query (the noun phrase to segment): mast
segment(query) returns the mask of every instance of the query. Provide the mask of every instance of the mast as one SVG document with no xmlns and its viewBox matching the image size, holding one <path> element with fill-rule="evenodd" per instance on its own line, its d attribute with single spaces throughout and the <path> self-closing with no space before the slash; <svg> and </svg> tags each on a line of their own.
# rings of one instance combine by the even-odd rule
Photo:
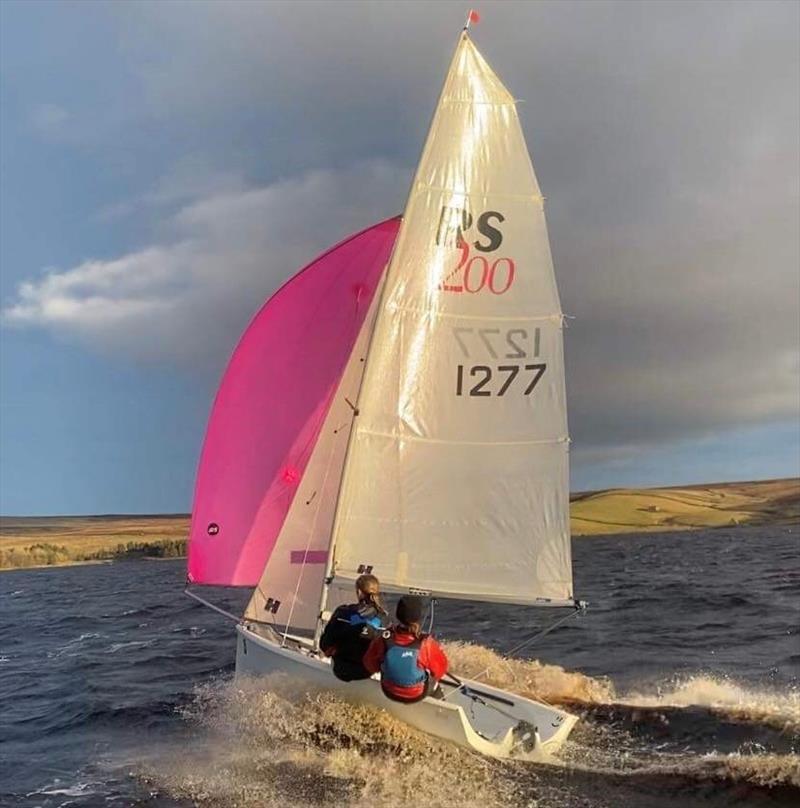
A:
<svg viewBox="0 0 800 808">
<path fill-rule="evenodd" d="M 279 456 L 284 471 L 278 482 L 291 489 L 292 498 L 286 513 L 261 524 L 274 524 L 275 538 L 260 530 L 262 542 L 271 540 L 267 560 L 252 583 L 255 588 L 245 611 L 245 619 L 281 628 L 285 638 L 290 628 L 313 632 L 318 624 L 318 602 L 329 549 L 334 499 L 338 492 L 343 465 L 343 456 L 353 416 L 353 406 L 363 373 L 363 358 L 374 323 L 377 300 L 400 222 L 397 216 L 366 229 L 326 253 L 305 271 L 289 319 L 290 324 L 303 314 L 291 345 L 296 347 L 296 356 L 283 363 L 284 373 L 274 384 L 281 396 L 270 400 L 243 394 L 255 416 L 273 428 L 266 441 L 250 447 L 250 454 L 260 459 L 269 456 L 286 436 L 272 433 L 281 426 L 284 411 L 292 415 L 303 405 L 309 415 L 306 428 L 288 437 L 296 449 L 287 457 Z M 277 353 L 272 345 L 257 342 L 248 348 L 248 339 L 243 346 L 254 360 Z M 277 505 L 270 485 L 258 515 L 269 514 Z M 248 388 L 260 379 L 257 367 L 237 378 Z M 304 361 L 311 340 L 316 365 Z M 269 305 L 260 316 L 270 317 Z M 296 458 L 307 459 L 302 467 Z M 227 419 L 235 425 L 242 419 Z"/>
<path fill-rule="evenodd" d="M 335 521 L 341 493 L 341 474 L 346 466 L 354 425 L 359 413 L 358 406 L 364 375 L 369 358 L 369 352 L 374 331 L 375 314 L 380 309 L 385 282 L 385 273 L 373 300 L 372 309 L 365 322 L 363 328 L 366 333 L 360 336 L 361 345 L 357 344 L 350 362 L 351 367 L 356 365 L 356 358 L 360 367 L 358 378 L 358 389 L 354 397 L 355 405 L 348 398 L 344 401 L 352 410 L 344 455 L 339 475 L 334 506 L 333 528 L 330 532 L 324 577 L 322 583 L 313 640 L 315 649 L 319 647 L 319 642 L 324 625 L 322 615 L 327 606 L 331 582 L 331 573 L 334 549 L 333 538 L 335 534 Z M 340 390 L 337 395 L 344 396 L 344 391 Z"/>
<path fill-rule="evenodd" d="M 337 492 L 333 523 L 323 586 L 321 590 L 317 625 L 314 635 L 314 646 L 318 648 L 319 641 L 324 625 L 322 616 L 326 609 L 329 597 L 329 589 L 333 581 L 332 575 L 336 548 L 336 538 L 340 513 L 342 486 L 342 478 Z M 375 332 L 374 326 L 370 333 L 365 356 L 364 371 L 359 384 L 359 390 L 354 409 L 344 457 L 343 469 L 346 469 L 352 445 L 355 422 L 360 412 L 361 395 L 365 376 L 369 367 Z M 459 36 L 447 73 L 448 77 L 453 69 L 461 43 L 465 37 L 470 23 L 474 18 L 475 11 L 470 10 L 466 24 Z M 384 296 L 387 285 L 384 281 L 377 295 L 377 312 L 383 311 Z M 447 80 L 445 78 L 432 118 L 430 128 L 445 91 Z M 421 160 L 417 167 L 411 185 L 411 190 L 416 185 L 421 167 Z M 399 234 L 385 273 L 388 275 L 400 236 Z M 402 235 L 403 225 L 401 220 L 400 232 Z M 372 572 L 371 568 L 363 571 Z"/>
<path fill-rule="evenodd" d="M 573 605 L 568 510 L 568 441 L 563 361 L 562 316 L 553 270 L 540 193 L 512 97 L 463 31 L 460 35 L 414 178 L 377 312 L 336 507 L 326 581 L 350 586 L 360 573 L 371 569 L 387 591 L 429 593 L 438 596 L 517 603 Z"/>
<path fill-rule="evenodd" d="M 320 611 L 318 604 L 320 594 L 325 588 L 322 570 L 327 568 L 333 515 L 332 505 L 338 495 L 347 442 L 356 413 L 354 404 L 363 376 L 366 348 L 373 326 L 378 297 L 383 282 L 380 278 L 367 313 L 344 371 L 339 381 L 306 469 L 276 542 L 274 549 L 245 612 L 245 618 L 263 622 L 265 617 L 275 626 L 283 625 L 284 641 L 291 627 L 317 631 Z"/>
</svg>

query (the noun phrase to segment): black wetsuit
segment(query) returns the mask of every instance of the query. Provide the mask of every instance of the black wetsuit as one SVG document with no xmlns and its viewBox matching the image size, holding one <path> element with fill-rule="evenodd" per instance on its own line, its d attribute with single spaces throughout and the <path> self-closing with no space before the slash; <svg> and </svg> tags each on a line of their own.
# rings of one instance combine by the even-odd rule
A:
<svg viewBox="0 0 800 808">
<path fill-rule="evenodd" d="M 363 666 L 362 659 L 372 639 L 381 635 L 384 626 L 383 615 L 370 603 L 359 603 L 339 606 L 325 627 L 320 640 L 320 646 L 323 652 L 333 657 L 333 672 L 340 680 L 349 681 L 369 678 L 371 674 Z"/>
</svg>

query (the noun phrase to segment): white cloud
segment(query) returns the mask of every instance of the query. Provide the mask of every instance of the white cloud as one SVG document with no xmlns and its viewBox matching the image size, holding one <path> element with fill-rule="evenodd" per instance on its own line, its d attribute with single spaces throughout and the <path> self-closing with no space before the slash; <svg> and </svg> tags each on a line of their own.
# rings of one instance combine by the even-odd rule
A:
<svg viewBox="0 0 800 808">
<path fill-rule="evenodd" d="M 400 211 L 408 177 L 406 170 L 375 160 L 342 171 L 314 171 L 264 187 L 214 192 L 185 204 L 166 222 L 173 239 L 109 260 L 91 260 L 64 270 L 50 270 L 41 279 L 24 281 L 18 288 L 16 299 L 3 312 L 6 325 L 44 328 L 59 336 L 76 339 L 97 350 L 121 352 L 136 359 L 178 362 L 217 372 L 247 320 L 273 289 L 332 242 Z M 162 195 L 169 182 L 153 193 Z"/>
</svg>

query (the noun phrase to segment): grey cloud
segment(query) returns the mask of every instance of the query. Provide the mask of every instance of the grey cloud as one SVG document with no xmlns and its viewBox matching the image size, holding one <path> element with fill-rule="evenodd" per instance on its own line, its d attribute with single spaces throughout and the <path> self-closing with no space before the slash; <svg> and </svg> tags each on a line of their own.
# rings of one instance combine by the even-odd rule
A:
<svg viewBox="0 0 800 808">
<path fill-rule="evenodd" d="M 627 453 L 637 446 L 798 415 L 800 167 L 800 8 L 795 2 L 484 2 L 474 39 L 505 82 L 524 102 L 519 109 L 548 205 L 548 221 L 565 311 L 576 316 L 567 334 L 570 417 L 576 444 L 590 451 Z M 269 213 L 280 224 L 260 230 L 259 192 L 234 188 L 227 195 L 200 184 L 189 190 L 204 197 L 183 206 L 170 223 L 177 244 L 189 238 L 195 259 L 193 281 L 209 274 L 199 308 L 211 325 L 202 338 L 203 354 L 219 358 L 255 304 L 301 258 L 324 246 L 345 224 L 354 228 L 376 220 L 373 207 L 388 215 L 402 206 L 408 171 L 416 159 L 464 10 L 458 3 L 208 3 L 116 4 L 125 58 L 141 84 L 143 106 L 128 111 L 152 137 L 153 132 L 206 156 L 222 175 L 244 175 L 261 189 L 274 189 Z M 364 158 L 379 158 L 407 170 L 384 168 L 383 179 L 363 188 L 349 178 Z M 236 266 L 237 288 L 214 281 L 215 266 Z M 279 188 L 309 215 L 278 212 Z M 259 255 L 277 248 L 279 258 L 266 281 Z M 176 169 L 159 193 L 165 195 L 193 173 Z M 192 341 L 187 332 L 160 332 L 157 345 L 180 333 L 181 345 Z M 310 169 L 329 179 L 313 191 Z"/>
<path fill-rule="evenodd" d="M 111 260 L 92 260 L 64 270 L 50 270 L 43 278 L 21 284 L 16 300 L 2 312 L 6 326 L 39 327 L 81 342 L 94 350 L 121 353 L 137 360 L 167 362 L 217 376 L 244 326 L 263 302 L 287 277 L 333 242 L 370 223 L 393 215 L 402 203 L 400 188 L 407 186 L 408 173 L 385 162 L 370 161 L 340 172 L 315 171 L 267 186 L 221 192 L 185 203 L 167 223 L 172 238 Z M 348 205 L 335 204 L 345 198 Z"/>
</svg>

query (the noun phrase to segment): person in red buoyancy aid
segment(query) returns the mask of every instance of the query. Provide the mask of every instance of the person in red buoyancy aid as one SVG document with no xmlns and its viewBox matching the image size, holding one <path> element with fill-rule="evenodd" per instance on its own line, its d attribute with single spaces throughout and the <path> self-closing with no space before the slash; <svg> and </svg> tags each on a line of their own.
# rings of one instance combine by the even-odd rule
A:
<svg viewBox="0 0 800 808">
<path fill-rule="evenodd" d="M 371 641 L 363 660 L 364 669 L 372 673 L 380 671 L 382 691 L 389 698 L 398 702 L 413 703 L 421 700 L 428 696 L 442 697 L 438 682 L 448 671 L 448 660 L 440 645 L 433 637 L 421 633 L 424 605 L 423 599 L 415 596 L 405 596 L 398 602 L 396 613 L 398 623 Z"/>
</svg>

